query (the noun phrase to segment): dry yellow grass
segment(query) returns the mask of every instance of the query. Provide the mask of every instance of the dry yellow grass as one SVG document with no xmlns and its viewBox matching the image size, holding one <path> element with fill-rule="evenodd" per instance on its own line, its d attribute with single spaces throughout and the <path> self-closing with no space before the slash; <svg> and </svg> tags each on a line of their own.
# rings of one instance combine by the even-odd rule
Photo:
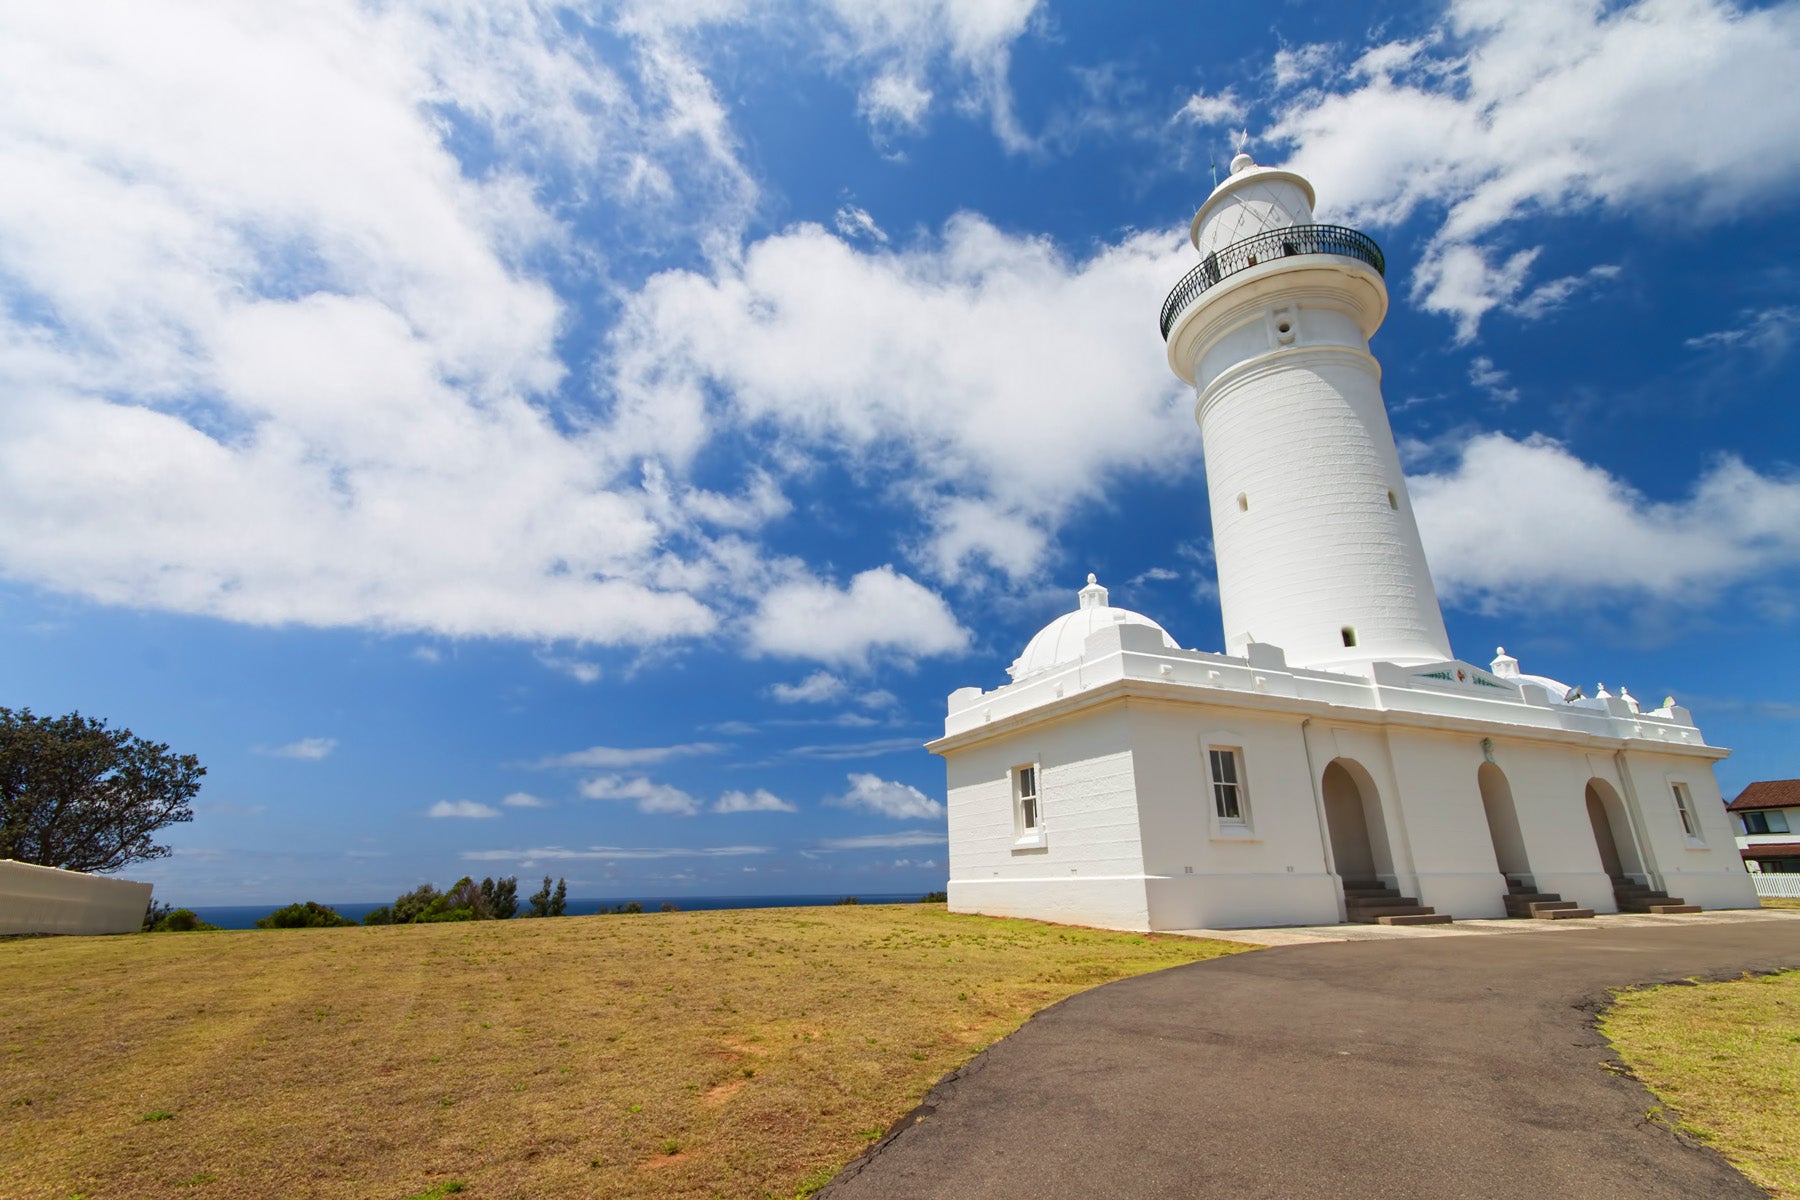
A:
<svg viewBox="0 0 1800 1200">
<path fill-rule="evenodd" d="M 1241 949 L 1224 944 L 951 915 L 940 906 L 911 905 L 609 916 L 475 924 L 29 940 L 0 944 L 0 1195 L 10 1198 L 435 1197 L 457 1182 L 468 1197 L 786 1197 L 818 1188 L 949 1071 L 1050 1003 L 1101 982 Z"/>
<path fill-rule="evenodd" d="M 1762 897 L 1760 906 L 1767 908 L 1800 909 L 1800 898 Z"/>
<path fill-rule="evenodd" d="M 1779 1196 L 1800 1198 L 1800 1128 L 1794 1121 L 1800 1110 L 1800 972 L 1720 983 L 1658 987 L 1622 994 L 1602 1020 L 1601 1030 L 1615 1043 L 1626 1063 L 1669 1110 L 1665 1116 L 1687 1132 L 1709 1143 L 1749 1177 Z"/>
</svg>

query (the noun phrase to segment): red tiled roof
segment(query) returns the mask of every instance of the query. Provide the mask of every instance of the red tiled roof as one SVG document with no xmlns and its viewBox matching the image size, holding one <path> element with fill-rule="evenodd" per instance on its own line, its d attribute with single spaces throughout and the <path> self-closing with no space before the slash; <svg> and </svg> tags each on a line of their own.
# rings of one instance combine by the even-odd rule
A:
<svg viewBox="0 0 1800 1200">
<path fill-rule="evenodd" d="M 1741 857 L 1748 859 L 1800 857 L 1800 842 L 1789 842 L 1787 843 L 1769 843 L 1741 848 Z"/>
<path fill-rule="evenodd" d="M 1737 812 L 1753 810 L 1793 807 L 1800 808 L 1800 779 L 1789 779 L 1752 782 L 1726 807 L 1731 811 Z"/>
</svg>

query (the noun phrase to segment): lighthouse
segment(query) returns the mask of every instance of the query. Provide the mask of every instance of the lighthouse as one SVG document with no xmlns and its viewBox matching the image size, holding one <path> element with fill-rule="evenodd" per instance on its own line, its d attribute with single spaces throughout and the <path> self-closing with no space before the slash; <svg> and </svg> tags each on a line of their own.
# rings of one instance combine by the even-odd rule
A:
<svg viewBox="0 0 1800 1200">
<path fill-rule="evenodd" d="M 1202 434 L 1225 643 L 1230 654 L 1253 644 L 1278 645 L 1292 666 L 1367 672 L 1379 660 L 1404 666 L 1447 661 L 1453 658 L 1381 393 L 1379 365 L 1368 344 L 1388 311 L 1383 255 L 1372 239 L 1354 229 L 1315 223 L 1313 186 L 1294 172 L 1263 167 L 1241 152 L 1192 220 L 1191 240 L 1203 259 L 1181 280 L 1162 307 L 1161 322 L 1171 369 L 1196 389 L 1195 417 Z"/>
</svg>

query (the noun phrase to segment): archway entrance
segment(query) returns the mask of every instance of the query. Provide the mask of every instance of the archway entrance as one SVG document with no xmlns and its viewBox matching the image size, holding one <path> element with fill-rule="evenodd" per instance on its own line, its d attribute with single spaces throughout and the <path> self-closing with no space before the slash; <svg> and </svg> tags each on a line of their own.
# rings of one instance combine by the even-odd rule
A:
<svg viewBox="0 0 1800 1200">
<path fill-rule="evenodd" d="M 1641 864 L 1630 835 L 1630 827 L 1622 804 L 1616 792 L 1603 780 L 1594 778 L 1586 786 L 1586 806 L 1603 867 L 1614 881 L 1624 881 L 1642 874 Z"/>
<path fill-rule="evenodd" d="M 1385 831 L 1373 782 L 1354 760 L 1338 759 L 1328 764 L 1322 777 L 1321 788 L 1330 843 L 1337 874 L 1346 881 L 1370 881 L 1392 872 L 1385 844 Z"/>
<path fill-rule="evenodd" d="M 1501 874 L 1528 883 L 1531 871 L 1512 793 L 1504 772 L 1493 763 L 1483 763 L 1478 771 L 1478 784 L 1497 864 Z"/>
</svg>

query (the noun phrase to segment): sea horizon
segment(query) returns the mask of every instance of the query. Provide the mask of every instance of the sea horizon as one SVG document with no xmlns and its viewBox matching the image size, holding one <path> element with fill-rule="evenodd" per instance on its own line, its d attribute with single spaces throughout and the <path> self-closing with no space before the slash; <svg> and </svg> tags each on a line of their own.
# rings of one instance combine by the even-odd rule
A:
<svg viewBox="0 0 1800 1200">
<path fill-rule="evenodd" d="M 568 898 L 566 916 L 594 915 L 635 901 L 648 913 L 659 912 L 664 903 L 674 904 L 679 911 L 712 911 L 740 909 L 831 906 L 852 895 L 862 904 L 918 903 L 926 893 L 922 891 L 899 892 L 838 892 L 819 894 L 778 894 L 751 896 L 693 896 L 650 894 L 633 894 L 604 897 Z M 255 921 L 293 902 L 231 905 L 185 905 L 202 920 L 225 929 L 253 929 Z M 360 922 L 370 911 L 393 904 L 392 899 L 382 901 L 331 903 L 327 905 L 342 916 Z M 527 907 L 521 899 L 521 914 Z"/>
</svg>

